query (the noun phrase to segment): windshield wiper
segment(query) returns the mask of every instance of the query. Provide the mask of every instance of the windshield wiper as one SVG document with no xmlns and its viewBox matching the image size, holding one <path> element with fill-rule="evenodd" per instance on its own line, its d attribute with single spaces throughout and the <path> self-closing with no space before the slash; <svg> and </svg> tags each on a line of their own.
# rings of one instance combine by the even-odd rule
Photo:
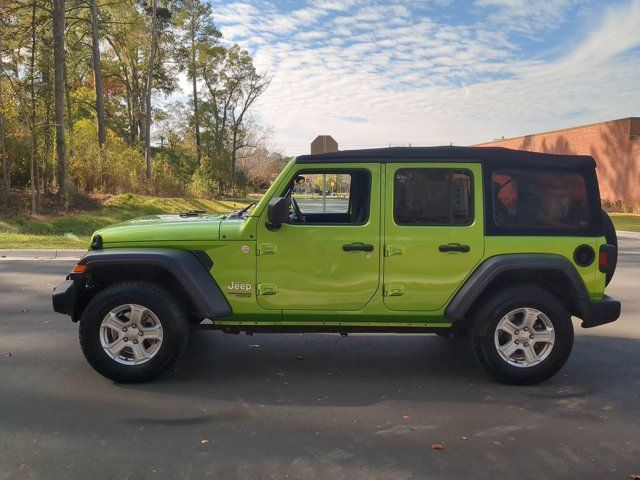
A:
<svg viewBox="0 0 640 480">
<path fill-rule="evenodd" d="M 259 202 L 251 202 L 251 203 L 241 210 L 240 211 L 231 213 L 227 218 L 236 218 L 241 217 L 252 207 L 258 203 Z"/>
<path fill-rule="evenodd" d="M 203 210 L 188 210 L 190 211 L 180 213 L 179 216 L 184 218 L 186 217 L 190 217 L 197 216 L 201 214 L 205 214 L 207 212 Z"/>
</svg>

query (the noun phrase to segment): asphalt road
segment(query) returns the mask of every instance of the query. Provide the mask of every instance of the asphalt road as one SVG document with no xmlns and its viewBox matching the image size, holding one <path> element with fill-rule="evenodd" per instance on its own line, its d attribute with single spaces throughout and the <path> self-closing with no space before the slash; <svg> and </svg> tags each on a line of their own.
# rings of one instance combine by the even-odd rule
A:
<svg viewBox="0 0 640 480">
<path fill-rule="evenodd" d="M 71 267 L 68 262 L 0 261 L 0 479 L 57 478 L 126 479 L 164 478 L 225 479 L 398 479 L 421 478 L 452 479 L 626 479 L 640 471 L 640 305 L 640 241 L 622 240 L 621 265 L 608 293 L 623 300 L 623 316 L 617 323 L 590 330 L 577 329 L 574 351 L 566 367 L 552 380 L 534 387 L 513 387 L 497 384 L 483 372 L 464 343 L 430 336 L 359 335 L 342 338 L 336 335 L 275 335 L 235 336 L 209 332 L 194 332 L 189 351 L 175 370 L 155 383 L 135 386 L 115 385 L 94 372 L 83 359 L 77 340 L 77 325 L 50 310 L 50 291 Z M 443 444 L 444 450 L 432 450 L 432 444 Z"/>
</svg>

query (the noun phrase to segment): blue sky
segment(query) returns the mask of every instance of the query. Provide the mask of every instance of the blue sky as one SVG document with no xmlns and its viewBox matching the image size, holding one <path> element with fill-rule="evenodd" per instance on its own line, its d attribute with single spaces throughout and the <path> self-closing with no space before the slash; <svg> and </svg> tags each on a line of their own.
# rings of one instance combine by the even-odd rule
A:
<svg viewBox="0 0 640 480">
<path fill-rule="evenodd" d="M 640 0 L 599 1 L 593 0 L 383 0 L 291 0 L 275 1 L 212 0 L 216 20 L 227 42 L 236 42 L 254 54 L 258 68 L 273 76 L 272 84 L 255 109 L 260 122 L 273 128 L 272 147 L 288 154 L 307 153 L 309 144 L 317 134 L 332 134 L 342 149 L 398 145 L 471 144 L 506 137 L 629 116 L 640 116 Z"/>
</svg>

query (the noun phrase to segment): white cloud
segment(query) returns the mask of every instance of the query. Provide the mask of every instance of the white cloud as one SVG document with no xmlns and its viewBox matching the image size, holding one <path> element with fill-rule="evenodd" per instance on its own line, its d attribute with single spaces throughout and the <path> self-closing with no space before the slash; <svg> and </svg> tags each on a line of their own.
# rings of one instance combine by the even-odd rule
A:
<svg viewBox="0 0 640 480">
<path fill-rule="evenodd" d="M 580 0 L 475 0 L 474 4 L 478 7 L 490 10 L 489 18 L 503 29 L 528 33 L 548 29 L 555 26 L 564 20 L 564 16 L 568 9 L 584 2 Z"/>
<path fill-rule="evenodd" d="M 567 117 L 571 123 L 596 121 L 639 113 L 640 101 L 636 87 L 640 72 L 640 57 L 624 54 L 640 44 L 640 0 L 632 0 L 607 9 L 602 21 L 592 32 L 579 32 L 584 40 L 556 60 L 524 53 L 516 35 L 540 35 L 559 26 L 579 0 L 475 0 L 474 7 L 483 14 L 466 21 L 439 18 L 435 9 L 432 17 L 412 15 L 411 2 L 395 0 L 316 1 L 285 14 L 275 4 L 263 0 L 220 5 L 221 0 L 213 1 L 226 40 L 237 41 L 254 53 L 257 65 L 274 75 L 272 85 L 256 106 L 262 121 L 274 127 L 274 141 L 291 154 L 308 152 L 308 143 L 319 134 L 333 134 L 343 148 L 404 143 L 421 144 L 475 143 L 504 135 L 512 135 L 567 126 Z"/>
</svg>

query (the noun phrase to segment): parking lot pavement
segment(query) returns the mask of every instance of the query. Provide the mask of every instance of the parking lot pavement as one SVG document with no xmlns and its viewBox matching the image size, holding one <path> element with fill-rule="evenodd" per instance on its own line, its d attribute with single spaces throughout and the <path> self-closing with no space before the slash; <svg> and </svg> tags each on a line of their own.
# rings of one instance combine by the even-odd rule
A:
<svg viewBox="0 0 640 480">
<path fill-rule="evenodd" d="M 640 471 L 640 298 L 640 241 L 621 239 L 620 267 L 607 293 L 623 300 L 623 317 L 616 323 L 589 330 L 578 328 L 574 350 L 566 367 L 554 379 L 534 387 L 501 386 L 484 374 L 463 341 L 418 335 L 283 335 L 235 336 L 209 332 L 193 332 L 188 352 L 175 370 L 155 383 L 135 386 L 113 384 L 95 373 L 83 359 L 77 340 L 77 325 L 50 310 L 50 291 L 64 276 L 73 262 L 0 261 L 0 479 L 117 478 L 316 479 L 502 478 L 625 479 Z M 432 449 L 433 443 L 445 446 L 441 451 Z"/>
</svg>

